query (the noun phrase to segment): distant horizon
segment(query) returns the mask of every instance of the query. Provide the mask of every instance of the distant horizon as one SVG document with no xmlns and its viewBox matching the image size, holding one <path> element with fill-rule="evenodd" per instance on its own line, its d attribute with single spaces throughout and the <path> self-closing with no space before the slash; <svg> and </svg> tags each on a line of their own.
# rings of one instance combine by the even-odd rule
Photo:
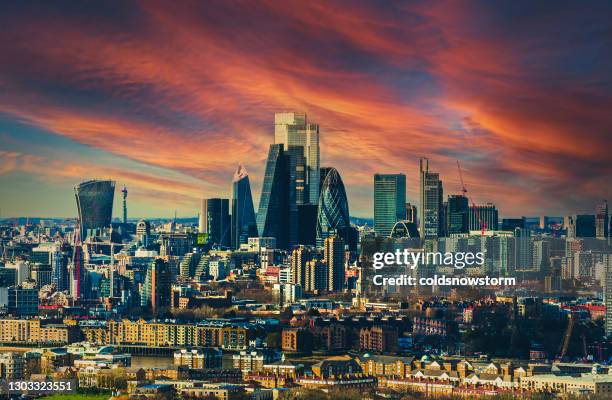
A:
<svg viewBox="0 0 612 400">
<path fill-rule="evenodd" d="M 504 219 L 517 219 L 524 218 L 528 220 L 533 219 L 538 219 L 543 216 L 549 218 L 560 218 L 562 219 L 570 215 L 595 215 L 595 213 L 591 214 L 586 212 L 582 213 L 575 213 L 564 215 L 536 215 L 508 216 L 500 215 L 499 220 L 500 222 Z M 50 216 L 46 217 L 36 216 L 19 216 L 5 217 L 0 217 L 0 221 L 6 221 L 18 219 L 50 220 L 68 220 L 76 217 L 72 216 Z M 174 219 L 173 215 L 168 217 L 162 216 L 151 216 L 149 217 L 128 217 L 128 222 L 136 222 L 142 220 L 165 220 L 169 221 Z M 191 216 L 181 216 L 177 215 L 176 220 L 194 220 L 198 222 L 199 215 Z M 350 215 L 350 219 L 373 220 L 373 216 L 369 217 Z M 113 217 L 112 222 L 115 223 L 120 223 L 122 222 L 120 217 Z"/>
</svg>

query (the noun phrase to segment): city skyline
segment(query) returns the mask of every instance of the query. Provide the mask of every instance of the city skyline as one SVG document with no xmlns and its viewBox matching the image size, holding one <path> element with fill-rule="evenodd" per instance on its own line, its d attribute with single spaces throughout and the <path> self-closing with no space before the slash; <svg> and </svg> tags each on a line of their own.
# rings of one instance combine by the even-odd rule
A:
<svg viewBox="0 0 612 400">
<path fill-rule="evenodd" d="M 76 217 L 73 186 L 91 179 L 110 179 L 129 189 L 128 218 L 147 217 L 196 216 L 201 198 L 231 198 L 232 174 L 241 162 L 248 170 L 257 211 L 268 147 L 274 141 L 274 112 L 302 111 L 320 126 L 320 167 L 335 167 L 342 176 L 352 216 L 373 216 L 373 174 L 406 174 L 407 202 L 419 204 L 419 157 L 427 157 L 444 184 L 444 196 L 462 193 L 455 161 L 460 159 L 470 197 L 478 204 L 494 203 L 502 216 L 563 215 L 594 212 L 602 198 L 611 198 L 612 161 L 608 153 L 612 120 L 607 110 L 612 102 L 608 45 L 605 36 L 610 5 L 597 3 L 592 6 L 517 3 L 493 7 L 485 3 L 464 5 L 442 3 L 429 7 L 419 3 L 376 6 L 371 2 L 352 5 L 312 3 L 286 6 L 279 3 L 195 5 L 172 8 L 163 3 L 149 2 L 113 6 L 42 4 L 35 8 L 24 4 L 3 4 L 1 10 L 3 63 L 0 67 L 0 217 Z M 116 192 L 112 218 L 121 218 L 121 196 Z M 342 13 L 330 13 L 328 7 L 342 9 Z"/>
</svg>

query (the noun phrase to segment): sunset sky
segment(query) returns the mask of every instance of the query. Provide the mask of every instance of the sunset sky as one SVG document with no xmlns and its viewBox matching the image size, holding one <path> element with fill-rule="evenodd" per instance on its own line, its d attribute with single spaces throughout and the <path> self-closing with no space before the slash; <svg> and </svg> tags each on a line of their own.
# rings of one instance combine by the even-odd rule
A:
<svg viewBox="0 0 612 400">
<path fill-rule="evenodd" d="M 461 160 L 468 192 L 476 203 L 495 202 L 503 216 L 594 212 L 595 204 L 612 196 L 612 2 L 508 1 L 418 1 L 414 2 L 310 1 L 81 1 L 0 2 L 0 216 L 75 216 L 74 184 L 97 177 L 117 180 L 115 217 L 120 215 L 120 187 L 127 185 L 129 217 L 178 216 L 196 216 L 200 197 L 230 197 L 231 179 L 238 162 L 248 169 L 257 206 L 268 145 L 273 142 L 274 111 L 305 111 L 312 122 L 320 123 L 322 166 L 337 167 L 347 188 L 351 215 L 368 217 L 373 214 L 373 173 L 406 173 L 409 201 L 418 202 L 418 157 L 429 157 L 431 170 L 440 171 L 446 195 L 460 192 L 456 160 Z"/>
</svg>

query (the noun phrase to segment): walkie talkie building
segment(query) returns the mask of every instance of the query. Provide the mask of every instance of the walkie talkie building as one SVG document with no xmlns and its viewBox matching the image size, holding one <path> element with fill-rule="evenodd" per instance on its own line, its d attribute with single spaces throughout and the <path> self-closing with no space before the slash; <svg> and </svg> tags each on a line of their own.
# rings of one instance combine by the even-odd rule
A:
<svg viewBox="0 0 612 400">
<path fill-rule="evenodd" d="M 84 241 L 90 231 L 104 228 L 111 225 L 115 185 L 115 181 L 109 180 L 90 180 L 75 186 L 75 194 L 81 230 L 81 237 Z"/>
</svg>

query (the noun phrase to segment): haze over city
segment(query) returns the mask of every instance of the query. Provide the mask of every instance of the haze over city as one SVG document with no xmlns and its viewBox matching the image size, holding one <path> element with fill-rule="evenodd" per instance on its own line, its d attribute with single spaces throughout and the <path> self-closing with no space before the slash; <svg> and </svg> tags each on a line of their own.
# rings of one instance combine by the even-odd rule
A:
<svg viewBox="0 0 612 400">
<path fill-rule="evenodd" d="M 130 217 L 196 216 L 201 198 L 230 196 L 232 174 L 240 162 L 248 169 L 257 204 L 269 145 L 274 139 L 274 112 L 291 111 L 304 112 L 321 127 L 321 166 L 337 167 L 345 183 L 352 216 L 373 216 L 373 173 L 404 173 L 407 177 L 407 201 L 418 199 L 418 157 L 427 156 L 434 170 L 440 172 L 446 194 L 461 193 L 455 159 L 461 160 L 468 193 L 477 203 L 494 202 L 503 216 L 558 215 L 593 211 L 602 198 L 611 198 L 612 161 L 610 147 L 612 90 L 609 16 L 611 4 L 603 2 L 560 6 L 558 2 L 496 4 L 447 2 L 429 3 L 256 2 L 181 3 L 148 1 L 110 4 L 10 3 L 0 4 L 0 54 L 0 157 L 1 217 L 32 216 L 59 217 L 76 215 L 73 186 L 90 178 L 112 179 L 129 188 Z M 120 216 L 120 198 L 116 195 L 114 217 Z"/>
</svg>

